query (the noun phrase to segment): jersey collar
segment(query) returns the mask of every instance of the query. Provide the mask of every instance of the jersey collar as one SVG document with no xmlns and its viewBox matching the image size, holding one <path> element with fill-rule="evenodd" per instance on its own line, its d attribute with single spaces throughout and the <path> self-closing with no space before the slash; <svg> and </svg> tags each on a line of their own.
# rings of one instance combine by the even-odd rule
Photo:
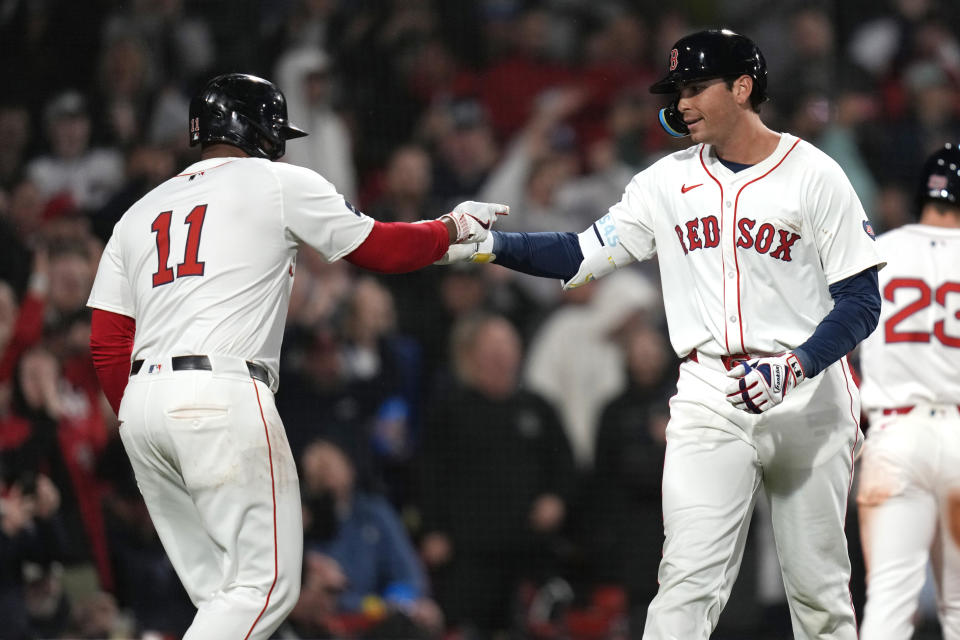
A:
<svg viewBox="0 0 960 640">
<path fill-rule="evenodd" d="M 712 145 L 706 144 L 703 155 L 707 167 L 713 175 L 722 177 L 729 181 L 751 180 L 766 173 L 779 162 L 783 159 L 786 154 L 791 150 L 798 139 L 789 133 L 780 133 L 780 139 L 777 146 L 771 154 L 758 163 L 738 172 L 734 172 L 728 168 L 720 161 L 715 152 Z"/>
</svg>

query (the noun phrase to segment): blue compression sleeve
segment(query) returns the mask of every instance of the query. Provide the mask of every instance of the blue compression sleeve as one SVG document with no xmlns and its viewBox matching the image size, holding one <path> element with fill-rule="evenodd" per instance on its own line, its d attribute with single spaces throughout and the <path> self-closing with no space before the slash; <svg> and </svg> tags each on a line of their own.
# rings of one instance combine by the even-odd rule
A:
<svg viewBox="0 0 960 640">
<path fill-rule="evenodd" d="M 493 252 L 496 256 L 495 262 L 510 269 L 537 276 L 568 280 L 576 274 L 583 259 L 577 235 L 573 233 L 547 232 L 521 233 L 493 231 Z"/>
<path fill-rule="evenodd" d="M 872 267 L 855 275 L 830 285 L 829 289 L 835 304 L 834 308 L 825 316 L 809 339 L 793 351 L 802 365 L 807 378 L 815 376 L 824 369 L 850 352 L 860 342 L 872 333 L 878 323 L 881 305 L 877 268 Z"/>
</svg>

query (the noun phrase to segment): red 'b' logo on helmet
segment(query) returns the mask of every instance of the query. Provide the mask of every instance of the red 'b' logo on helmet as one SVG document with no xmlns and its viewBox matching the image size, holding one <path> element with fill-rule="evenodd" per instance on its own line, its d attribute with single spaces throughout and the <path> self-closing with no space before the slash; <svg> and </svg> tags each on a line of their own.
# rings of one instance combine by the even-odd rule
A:
<svg viewBox="0 0 960 640">
<path fill-rule="evenodd" d="M 670 61 L 669 70 L 672 71 L 676 69 L 678 64 L 678 49 L 673 49 L 670 54 Z"/>
<path fill-rule="evenodd" d="M 929 190 L 942 190 L 946 188 L 948 183 L 947 177 L 942 175 L 933 174 L 929 176 L 927 186 Z"/>
</svg>

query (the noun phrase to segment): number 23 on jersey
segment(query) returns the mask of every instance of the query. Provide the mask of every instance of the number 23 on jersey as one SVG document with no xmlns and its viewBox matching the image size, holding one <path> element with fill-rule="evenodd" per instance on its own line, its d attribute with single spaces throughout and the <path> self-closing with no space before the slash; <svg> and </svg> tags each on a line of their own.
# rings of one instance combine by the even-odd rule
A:
<svg viewBox="0 0 960 640">
<path fill-rule="evenodd" d="M 913 278 L 894 278 L 884 287 L 883 294 L 886 300 L 894 302 L 898 290 L 915 290 L 918 294 L 917 298 L 888 318 L 884 324 L 884 335 L 886 343 L 909 342 L 930 342 L 932 332 L 898 330 L 896 326 L 912 315 L 930 306 L 935 299 L 937 305 L 944 307 L 948 316 L 952 315 L 960 321 L 960 306 L 948 307 L 948 296 L 960 302 L 960 282 L 946 282 L 934 289 L 921 279 Z M 932 335 L 946 347 L 960 347 L 960 335 L 951 335 L 947 329 L 947 320 L 941 319 L 934 323 Z"/>
<path fill-rule="evenodd" d="M 173 212 L 167 211 L 160 213 L 152 223 L 151 229 L 156 235 L 156 241 L 158 269 L 152 276 L 153 287 L 157 287 L 174 281 L 175 277 L 194 276 L 202 276 L 204 272 L 204 262 L 199 261 L 199 248 L 203 223 L 206 212 L 207 204 L 195 206 L 186 217 L 184 223 L 189 226 L 182 262 L 178 263 L 176 269 L 176 275 L 169 265 L 170 251 L 170 231 Z"/>
</svg>

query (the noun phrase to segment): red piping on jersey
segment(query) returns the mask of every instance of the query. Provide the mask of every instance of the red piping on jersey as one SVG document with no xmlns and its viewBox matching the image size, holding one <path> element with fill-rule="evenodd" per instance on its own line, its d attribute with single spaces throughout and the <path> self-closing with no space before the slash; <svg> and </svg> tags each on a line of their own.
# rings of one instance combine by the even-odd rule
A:
<svg viewBox="0 0 960 640">
<path fill-rule="evenodd" d="M 218 168 L 228 164 L 234 160 L 229 160 L 227 161 L 215 166 L 188 173 L 184 173 L 176 175 L 175 177 L 184 177 L 192 175 L 198 174 Z"/>
<path fill-rule="evenodd" d="M 842 369 L 845 365 L 846 372 L 849 373 L 850 378 L 845 378 L 847 390 L 850 400 L 850 412 L 857 431 L 855 434 L 855 442 L 854 451 L 856 448 L 856 444 L 859 438 L 859 420 L 853 409 L 854 401 L 853 395 L 850 389 L 849 380 L 855 378 L 849 361 L 849 357 L 848 355 L 841 358 L 841 363 Z M 851 470 L 851 487 L 852 485 L 853 474 Z"/>
<path fill-rule="evenodd" d="M 844 370 L 844 364 L 850 376 L 844 375 L 845 382 L 847 391 L 850 398 L 850 412 L 854 422 L 855 428 L 855 441 L 851 451 L 851 463 L 850 476 L 848 482 L 847 500 L 845 504 L 844 515 L 844 530 L 846 520 L 847 506 L 854 476 L 855 457 L 860 434 L 859 421 L 853 410 L 854 400 L 853 395 L 850 390 L 849 382 L 851 378 L 856 379 L 851 365 L 849 361 L 849 354 L 841 359 L 841 369 Z M 856 628 L 856 617 L 848 580 L 848 595 L 851 608 L 854 612 L 854 623 Z"/>
<path fill-rule="evenodd" d="M 251 379 L 254 388 L 261 417 L 264 427 L 268 450 L 268 456 L 270 468 L 271 488 L 273 508 L 273 527 L 274 549 L 274 578 L 266 597 L 265 605 L 254 621 L 243 640 L 247 640 L 269 605 L 270 599 L 278 578 L 277 526 L 276 509 L 276 492 L 274 478 L 274 472 L 272 458 L 272 451 L 267 423 L 264 416 L 262 405 L 255 380 Z"/>
<path fill-rule="evenodd" d="M 740 290 L 740 279 L 739 262 L 737 257 L 736 236 L 739 198 L 745 188 L 750 185 L 764 178 L 778 168 L 801 140 L 798 138 L 780 160 L 764 174 L 744 184 L 737 193 L 734 204 L 733 223 L 733 251 L 737 276 L 737 310 L 738 322 L 740 333 L 740 340 L 741 350 L 746 350 L 743 335 L 743 327 Z M 716 178 L 709 173 L 703 160 L 703 147 L 701 147 L 700 155 L 701 163 L 708 175 L 716 181 Z M 726 319 L 724 316 L 724 324 L 726 328 Z M 729 353 L 729 347 L 727 344 L 727 349 Z"/>
</svg>

